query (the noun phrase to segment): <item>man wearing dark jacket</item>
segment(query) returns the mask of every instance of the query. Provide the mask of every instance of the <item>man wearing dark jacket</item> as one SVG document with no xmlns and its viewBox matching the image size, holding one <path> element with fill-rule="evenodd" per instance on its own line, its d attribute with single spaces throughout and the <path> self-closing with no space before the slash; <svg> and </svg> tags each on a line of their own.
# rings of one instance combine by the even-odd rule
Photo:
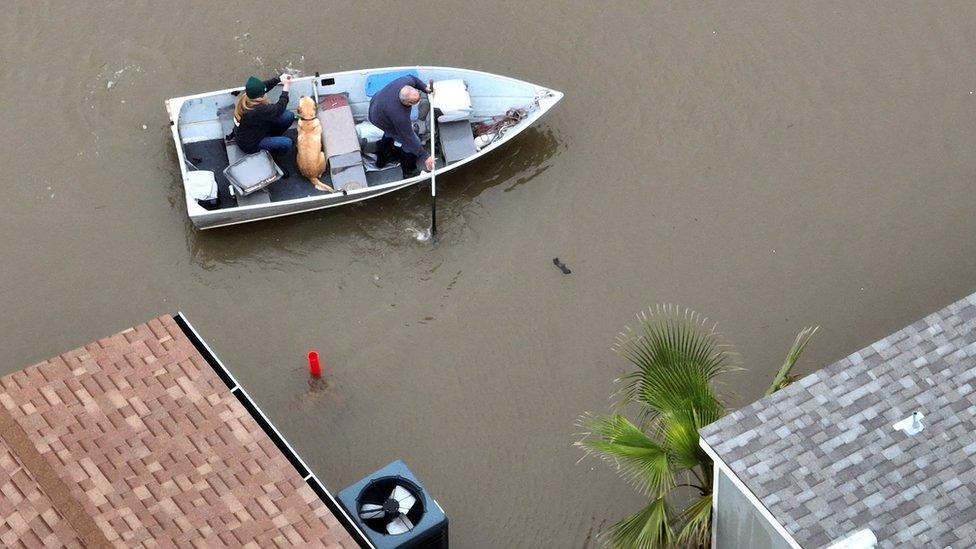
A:
<svg viewBox="0 0 976 549">
<path fill-rule="evenodd" d="M 372 124 L 385 132 L 378 151 L 377 166 L 381 168 L 398 155 L 400 159 L 404 179 L 419 175 L 418 160 L 423 160 L 425 169 L 431 171 L 435 161 L 424 148 L 412 125 L 410 117 L 411 107 L 420 101 L 420 92 L 430 93 L 429 86 L 414 76 L 403 76 L 392 81 L 373 96 L 369 105 L 368 118 Z M 394 141 L 401 143 L 399 151 L 395 148 Z"/>
</svg>

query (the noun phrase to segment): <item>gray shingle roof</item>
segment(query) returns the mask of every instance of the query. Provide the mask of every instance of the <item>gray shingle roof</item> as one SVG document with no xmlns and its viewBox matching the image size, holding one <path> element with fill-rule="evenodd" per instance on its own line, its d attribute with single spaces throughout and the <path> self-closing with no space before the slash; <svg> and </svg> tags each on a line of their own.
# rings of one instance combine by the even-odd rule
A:
<svg viewBox="0 0 976 549">
<path fill-rule="evenodd" d="M 976 539 L 976 351 L 976 294 L 973 294 L 815 373 L 700 430 L 704 440 L 803 547 L 821 547 L 858 529 L 871 528 L 883 548 L 909 546 L 970 548 Z M 892 429 L 891 424 L 918 410 L 924 415 L 924 431 L 911 437 Z"/>
</svg>

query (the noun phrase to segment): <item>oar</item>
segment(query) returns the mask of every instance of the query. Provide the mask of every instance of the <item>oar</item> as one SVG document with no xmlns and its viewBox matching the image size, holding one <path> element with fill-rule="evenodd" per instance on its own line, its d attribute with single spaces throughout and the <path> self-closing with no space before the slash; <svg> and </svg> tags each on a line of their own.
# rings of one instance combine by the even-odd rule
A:
<svg viewBox="0 0 976 549">
<path fill-rule="evenodd" d="M 432 99 L 430 102 L 431 134 L 431 157 L 433 160 L 433 167 L 431 171 L 431 207 L 432 211 L 431 224 L 431 238 L 436 237 L 436 157 L 435 153 L 436 135 L 436 117 Z M 433 81 L 431 81 L 429 98 L 434 94 Z"/>
<path fill-rule="evenodd" d="M 320 79 L 320 75 L 319 71 L 315 71 L 315 77 L 313 80 L 313 93 L 317 110 L 319 106 L 318 83 Z"/>
</svg>

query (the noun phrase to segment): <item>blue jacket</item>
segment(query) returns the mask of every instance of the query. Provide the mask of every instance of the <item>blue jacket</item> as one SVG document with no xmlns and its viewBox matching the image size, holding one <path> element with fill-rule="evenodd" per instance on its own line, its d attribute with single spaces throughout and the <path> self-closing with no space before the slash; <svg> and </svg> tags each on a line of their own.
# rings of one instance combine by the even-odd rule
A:
<svg viewBox="0 0 976 549">
<path fill-rule="evenodd" d="M 427 86 L 424 82 L 413 76 L 403 76 L 392 81 L 373 96 L 370 102 L 368 116 L 371 123 L 384 131 L 384 137 L 391 137 L 400 143 L 404 152 L 415 155 L 424 162 L 430 155 L 424 148 L 412 125 L 410 117 L 411 107 L 404 105 L 399 98 L 399 92 L 403 86 L 411 86 L 421 91 L 425 90 Z"/>
</svg>

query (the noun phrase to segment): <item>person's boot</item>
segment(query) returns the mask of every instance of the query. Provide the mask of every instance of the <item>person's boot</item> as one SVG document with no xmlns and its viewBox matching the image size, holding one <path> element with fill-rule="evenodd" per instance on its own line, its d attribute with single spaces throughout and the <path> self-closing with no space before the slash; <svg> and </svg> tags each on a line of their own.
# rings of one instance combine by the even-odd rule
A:
<svg viewBox="0 0 976 549">
<path fill-rule="evenodd" d="M 420 170 L 417 166 L 418 162 L 418 157 L 415 155 L 407 153 L 401 150 L 400 153 L 400 160 L 403 178 L 405 179 L 414 177 L 420 174 Z"/>
<path fill-rule="evenodd" d="M 384 168 L 394 158 L 394 142 L 392 138 L 383 138 L 378 145 L 376 167 L 380 169 Z"/>
</svg>

